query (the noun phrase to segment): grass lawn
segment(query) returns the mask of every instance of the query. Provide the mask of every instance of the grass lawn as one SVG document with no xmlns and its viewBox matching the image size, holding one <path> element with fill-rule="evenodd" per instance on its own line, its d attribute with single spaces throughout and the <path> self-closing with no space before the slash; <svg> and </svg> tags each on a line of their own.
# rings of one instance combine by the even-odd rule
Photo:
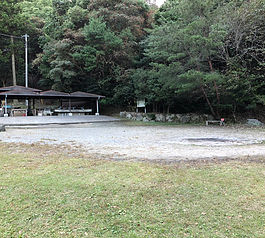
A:
<svg viewBox="0 0 265 238">
<path fill-rule="evenodd" d="M 257 162 L 237 161 L 196 165 L 161 165 L 139 162 L 119 162 L 93 159 L 89 156 L 80 156 L 66 152 L 62 149 L 55 150 L 55 147 L 33 145 L 24 147 L 20 145 L 13 146 L 14 153 L 5 152 L 12 146 L 0 143 L 0 237 L 171 237 L 265 237 L 265 160 L 260 158 Z"/>
</svg>

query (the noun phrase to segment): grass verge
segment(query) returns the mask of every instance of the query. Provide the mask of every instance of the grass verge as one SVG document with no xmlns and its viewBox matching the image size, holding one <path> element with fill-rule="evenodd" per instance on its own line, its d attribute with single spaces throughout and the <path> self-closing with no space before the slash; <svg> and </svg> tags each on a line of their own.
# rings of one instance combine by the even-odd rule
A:
<svg viewBox="0 0 265 238">
<path fill-rule="evenodd" d="M 80 156 L 60 148 L 36 145 L 11 147 L 6 144 L 0 144 L 0 237 L 7 237 L 264 237 L 265 211 L 265 168 L 264 159 L 262 163 L 235 161 L 218 164 L 210 164 L 199 166 L 169 166 L 136 162 L 119 162 L 94 159 L 90 156 Z"/>
</svg>

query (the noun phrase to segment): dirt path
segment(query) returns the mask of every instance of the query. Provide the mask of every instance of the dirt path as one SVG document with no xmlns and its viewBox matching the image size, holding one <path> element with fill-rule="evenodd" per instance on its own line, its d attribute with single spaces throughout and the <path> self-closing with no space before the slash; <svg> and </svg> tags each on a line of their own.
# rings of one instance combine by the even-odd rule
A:
<svg viewBox="0 0 265 238">
<path fill-rule="evenodd" d="M 128 159 L 132 158 L 154 160 L 189 160 L 219 158 L 233 158 L 245 156 L 265 156 L 265 129 L 237 128 L 194 126 L 174 126 L 170 127 L 156 126 L 128 126 L 121 122 L 115 122 L 113 123 L 104 123 L 66 126 L 14 129 L 9 129 L 5 132 L 0 134 L 3 142 L 31 143 L 64 144 L 70 145 L 74 148 L 81 148 L 90 153 L 95 153 L 117 159 Z"/>
</svg>

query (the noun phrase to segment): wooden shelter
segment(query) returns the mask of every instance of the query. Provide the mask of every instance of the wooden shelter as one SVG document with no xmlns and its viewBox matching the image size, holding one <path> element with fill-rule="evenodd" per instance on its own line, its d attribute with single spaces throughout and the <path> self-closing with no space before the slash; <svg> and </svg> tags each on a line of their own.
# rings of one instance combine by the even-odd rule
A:
<svg viewBox="0 0 265 238">
<path fill-rule="evenodd" d="M 35 100 L 37 99 L 41 100 L 48 99 L 56 99 L 60 100 L 61 104 L 61 110 L 62 108 L 62 102 L 67 100 L 68 104 L 68 108 L 63 110 L 69 112 L 69 115 L 73 113 L 75 111 L 74 110 L 71 106 L 72 99 L 73 100 L 94 100 L 96 104 L 95 107 L 96 109 L 94 114 L 99 115 L 99 100 L 105 96 L 94 94 L 78 91 L 79 92 L 68 93 L 52 90 L 44 91 L 37 89 L 33 88 L 29 88 L 21 86 L 11 86 L 9 87 L 4 87 L 0 88 L 0 99 L 4 99 L 5 101 L 5 115 L 7 112 L 7 103 L 8 99 L 24 99 L 28 101 L 32 100 L 33 102 L 33 109 L 35 106 Z M 27 104 L 27 109 L 29 109 L 28 105 Z M 77 111 L 80 113 L 80 110 Z M 89 110 L 92 111 L 92 109 Z"/>
</svg>

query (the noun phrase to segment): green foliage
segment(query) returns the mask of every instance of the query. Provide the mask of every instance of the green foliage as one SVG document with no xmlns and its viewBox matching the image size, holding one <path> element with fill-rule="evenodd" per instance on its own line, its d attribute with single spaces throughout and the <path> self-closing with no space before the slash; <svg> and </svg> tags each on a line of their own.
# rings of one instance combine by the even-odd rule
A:
<svg viewBox="0 0 265 238">
<path fill-rule="evenodd" d="M 152 31 L 145 42 L 144 56 L 148 58 L 149 64 L 147 68 L 148 72 L 152 75 L 156 74 L 156 77 L 159 82 L 159 86 L 162 90 L 158 94 L 163 97 L 155 97 L 156 99 L 164 101 L 169 106 L 172 101 L 170 99 L 178 97 L 186 97 L 187 94 L 192 95 L 195 91 L 197 100 L 201 99 L 199 98 L 198 89 L 208 94 L 202 93 L 199 94 L 206 99 L 210 107 L 219 100 L 218 95 L 218 84 L 216 87 L 216 78 L 211 76 L 217 74 L 212 67 L 212 61 L 218 60 L 218 50 L 223 44 L 224 34 L 223 29 L 219 29 L 216 25 L 214 18 L 216 10 L 214 7 L 214 2 L 206 2 L 197 0 L 192 2 L 188 1 L 172 1 L 165 5 L 156 17 L 158 23 Z M 217 90 L 215 98 L 212 93 Z M 212 111 L 217 116 L 218 112 Z M 170 11 L 168 15 L 166 11 Z"/>
<path fill-rule="evenodd" d="M 89 91 L 103 94 L 112 98 L 113 103 L 118 102 L 122 97 L 126 97 L 123 102 L 131 102 L 133 98 L 127 95 L 128 91 L 133 92 L 131 87 L 126 86 L 126 82 L 130 80 L 126 71 L 132 67 L 134 63 L 134 59 L 138 56 L 139 43 L 145 34 L 144 28 L 148 25 L 148 7 L 140 1 L 122 1 L 118 0 L 100 1 L 54 1 L 52 7 L 52 18 L 49 16 L 45 22 L 44 29 L 45 34 L 41 39 L 43 51 L 36 62 L 42 74 L 43 79 L 39 82 L 44 87 L 70 91 L 83 89 Z M 118 83 L 123 82 L 123 87 Z"/>
<path fill-rule="evenodd" d="M 11 61 L 11 57 L 13 50 L 15 53 L 15 57 L 17 64 L 17 81 L 20 82 L 23 80 L 23 76 L 24 64 L 23 60 L 24 54 L 23 56 L 24 50 L 24 40 L 22 39 L 14 38 L 14 44 L 11 44 L 11 38 L 0 35 L 0 85 L 8 85 L 12 84 L 12 74 Z M 20 15 L 21 9 L 19 5 L 20 0 L 4 0 L 0 2 L 0 33 L 8 34 L 9 35 L 14 35 L 19 37 L 25 34 L 26 31 L 28 30 L 25 24 L 25 18 Z"/>
<path fill-rule="evenodd" d="M 264 34 L 264 8 L 264 1 L 260 0 L 250 1 L 222 1 L 210 0 L 206 1 L 198 0 L 191 1 L 187 0 L 169 0 L 158 11 L 155 16 L 156 23 L 147 38 L 143 43 L 144 49 L 144 58 L 141 70 L 137 70 L 132 74 L 135 79 L 136 96 L 148 98 L 149 103 L 158 102 L 168 106 L 177 102 L 181 102 L 189 98 L 189 104 L 201 104 L 203 100 L 207 103 L 209 110 L 215 117 L 219 117 L 220 113 L 228 112 L 232 108 L 247 109 L 264 102 Z M 159 92 L 155 87 L 161 88 Z"/>
<path fill-rule="evenodd" d="M 226 73 L 228 79 L 226 83 L 227 92 L 227 96 L 230 97 L 231 103 L 233 104 L 241 110 L 243 108 L 252 109 L 259 104 L 264 105 L 265 85 L 265 72 L 264 68 L 265 62 L 264 54 L 265 50 L 265 26 L 264 22 L 265 10 L 265 2 L 262 0 L 256 0 L 249 2 L 244 2 L 238 7 L 236 9 L 234 4 L 229 5 L 229 9 L 233 9 L 235 10 L 224 18 L 222 18 L 222 22 L 227 25 L 228 31 L 228 35 L 226 38 L 225 50 L 222 57 L 226 59 L 227 66 Z"/>
<path fill-rule="evenodd" d="M 109 29 L 108 29 L 105 22 L 102 22 L 102 19 L 98 18 L 97 19 L 94 18 L 90 19 L 90 23 L 84 27 L 84 31 L 83 31 L 85 39 L 92 45 L 96 48 L 101 50 L 104 46 L 106 52 L 103 53 L 107 54 L 109 50 L 111 52 L 112 50 L 120 48 L 122 43 L 122 39 L 121 39 L 115 35 L 116 34 Z"/>
<path fill-rule="evenodd" d="M 22 15 L 30 19 L 34 17 L 36 17 L 44 20 L 48 18 L 50 15 L 52 11 L 52 0 L 23 0 L 22 2 L 21 0 L 20 6 L 22 10 Z"/>
<path fill-rule="evenodd" d="M 8 33 L 10 32 L 15 33 L 19 31 L 19 26 L 20 28 L 23 24 L 23 20 L 19 15 L 19 14 L 21 10 L 18 3 L 19 3 L 23 0 L 2 0 L 0 3 L 0 28 L 2 33 Z"/>
<path fill-rule="evenodd" d="M 150 108 L 160 111 L 171 110 L 175 112 L 198 110 L 211 113 L 218 118 L 221 114 L 252 109 L 265 103 L 265 73 L 264 69 L 265 35 L 265 0 L 167 0 L 159 10 L 151 9 L 141 0 L 38 0 L 5 0 L 0 2 L 0 32 L 17 35 L 30 34 L 30 85 L 47 89 L 51 88 L 64 91 L 83 90 L 106 95 L 108 103 L 132 108 L 137 98 L 146 98 Z M 14 48 L 16 54 L 18 80 L 23 83 L 23 40 L 16 40 L 14 45 L 9 44 L 11 39 L 0 37 L 0 62 L 1 83 L 7 85 L 11 85 L 11 53 Z"/>
</svg>

